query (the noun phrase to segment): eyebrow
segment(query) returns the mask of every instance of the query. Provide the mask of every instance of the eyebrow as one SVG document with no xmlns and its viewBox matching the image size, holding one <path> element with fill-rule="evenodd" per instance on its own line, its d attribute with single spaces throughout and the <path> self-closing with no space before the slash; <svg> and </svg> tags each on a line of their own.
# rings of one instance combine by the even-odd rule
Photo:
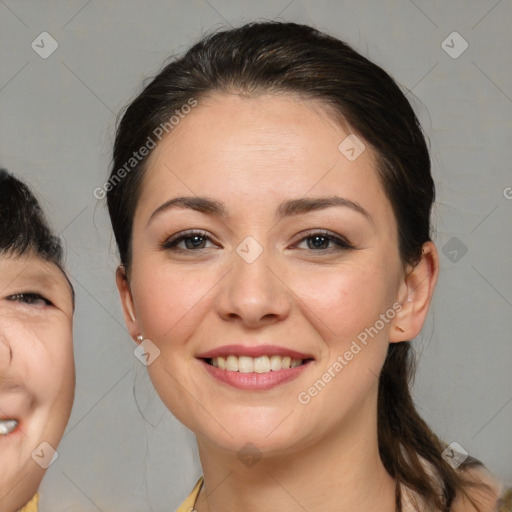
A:
<svg viewBox="0 0 512 512">
<path fill-rule="evenodd" d="M 51 293 L 59 291 L 60 289 L 59 283 L 55 280 L 55 276 L 50 275 L 42 272 L 35 272 L 29 271 L 26 275 L 20 278 L 20 282 L 22 285 L 29 286 L 33 285 L 37 286 L 41 286 L 43 290 L 48 291 Z"/>
<path fill-rule="evenodd" d="M 329 196 L 327 197 L 303 198 L 287 200 L 281 203 L 277 209 L 276 214 L 276 220 L 280 220 L 285 217 L 303 214 L 332 207 L 347 207 L 359 213 L 372 223 L 374 223 L 373 219 L 369 212 L 358 203 L 348 199 L 337 196 Z M 152 222 L 154 218 L 165 212 L 175 208 L 190 209 L 208 215 L 218 216 L 222 218 L 227 216 L 227 212 L 224 204 L 216 200 L 202 196 L 180 196 L 165 202 L 154 211 L 150 217 L 147 224 L 148 225 Z"/>
</svg>

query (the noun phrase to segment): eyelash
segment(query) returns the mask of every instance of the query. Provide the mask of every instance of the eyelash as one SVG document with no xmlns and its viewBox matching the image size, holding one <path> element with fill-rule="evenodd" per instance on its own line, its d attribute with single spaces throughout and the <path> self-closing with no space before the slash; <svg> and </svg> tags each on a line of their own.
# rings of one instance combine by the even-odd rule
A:
<svg viewBox="0 0 512 512">
<path fill-rule="evenodd" d="M 40 294 L 31 292 L 25 293 L 19 293 L 9 296 L 7 300 L 21 303 L 26 304 L 30 306 L 36 306 L 39 301 L 43 301 L 45 306 L 54 306 L 51 302 Z"/>
<path fill-rule="evenodd" d="M 323 249 L 310 249 L 314 252 L 327 252 L 348 250 L 354 248 L 348 241 L 325 230 L 311 230 L 307 235 L 300 239 L 297 243 L 317 237 L 322 237 L 327 239 L 337 245 L 339 247 L 322 250 Z M 207 240 L 212 241 L 211 237 L 204 231 L 190 231 L 171 237 L 162 244 L 162 249 L 178 252 L 196 252 L 201 249 L 184 249 L 176 247 L 180 242 L 196 237 L 199 237 Z"/>
</svg>

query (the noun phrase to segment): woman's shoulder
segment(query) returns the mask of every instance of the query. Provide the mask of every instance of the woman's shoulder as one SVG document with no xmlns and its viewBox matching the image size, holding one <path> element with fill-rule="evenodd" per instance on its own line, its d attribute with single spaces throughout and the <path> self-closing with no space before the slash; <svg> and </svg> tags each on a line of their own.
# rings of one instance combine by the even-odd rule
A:
<svg viewBox="0 0 512 512">
<path fill-rule="evenodd" d="M 466 495 L 464 496 L 460 495 L 456 497 L 452 506 L 453 512 L 512 512 L 512 489 L 508 488 L 494 476 L 483 466 L 474 466 L 469 468 L 460 470 L 468 483 L 465 489 Z"/>
<path fill-rule="evenodd" d="M 464 488 L 464 492 L 457 495 L 450 508 L 450 512 L 512 512 L 512 487 L 508 487 L 498 479 L 477 459 L 472 459 L 471 463 L 458 467 L 457 472 L 467 482 Z M 419 494 L 404 486 L 402 492 L 404 512 L 410 512 L 420 510 L 426 510 L 426 506 Z M 424 459 L 420 457 L 421 462 L 427 472 L 433 476 L 441 486 L 440 476 L 436 474 L 434 467 Z"/>
</svg>

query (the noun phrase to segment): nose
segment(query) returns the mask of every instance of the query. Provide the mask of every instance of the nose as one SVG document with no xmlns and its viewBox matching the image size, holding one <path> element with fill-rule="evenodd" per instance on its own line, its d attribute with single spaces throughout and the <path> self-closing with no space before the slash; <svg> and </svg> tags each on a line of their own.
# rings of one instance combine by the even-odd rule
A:
<svg viewBox="0 0 512 512">
<path fill-rule="evenodd" d="M 219 315 L 225 320 L 236 321 L 250 328 L 256 328 L 283 320 L 290 314 L 292 296 L 291 292 L 280 276 L 275 264 L 271 265 L 271 259 L 268 255 L 267 251 L 263 251 L 255 260 L 251 258 L 245 259 L 237 253 L 233 253 L 233 263 L 232 270 L 227 274 L 219 293 L 216 304 Z"/>
</svg>

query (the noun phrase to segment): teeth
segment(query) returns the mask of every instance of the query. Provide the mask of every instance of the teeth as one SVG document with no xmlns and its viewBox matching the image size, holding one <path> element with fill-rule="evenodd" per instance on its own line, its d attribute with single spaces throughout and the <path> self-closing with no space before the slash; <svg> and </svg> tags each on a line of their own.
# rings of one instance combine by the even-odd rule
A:
<svg viewBox="0 0 512 512">
<path fill-rule="evenodd" d="M 241 373 L 252 373 L 254 369 L 254 362 L 253 358 L 245 356 L 240 356 L 238 359 L 238 371 Z"/>
<path fill-rule="evenodd" d="M 279 356 L 274 355 L 270 357 L 270 369 L 273 371 L 277 371 L 281 370 L 282 366 L 282 358 Z"/>
<path fill-rule="evenodd" d="M 10 419 L 8 420 L 0 420 L 0 435 L 5 435 L 9 434 L 15 429 L 18 424 L 17 420 Z"/>
<path fill-rule="evenodd" d="M 288 356 L 283 357 L 276 355 L 268 356 L 266 355 L 255 358 L 244 356 L 230 355 L 226 357 L 217 357 L 210 360 L 211 365 L 220 369 L 230 371 L 237 371 L 241 373 L 267 373 L 271 371 L 277 371 L 284 369 L 294 368 L 300 366 L 304 361 L 300 359 L 292 359 Z"/>
<path fill-rule="evenodd" d="M 254 361 L 253 367 L 254 365 L 254 372 L 259 373 L 266 373 L 270 371 L 271 370 L 270 359 L 268 356 L 262 356 L 257 358 L 256 358 L 252 361 Z"/>
<path fill-rule="evenodd" d="M 239 364 L 238 357 L 234 356 L 229 356 L 226 358 L 226 362 L 225 369 L 229 371 L 238 371 L 239 367 Z"/>
</svg>

